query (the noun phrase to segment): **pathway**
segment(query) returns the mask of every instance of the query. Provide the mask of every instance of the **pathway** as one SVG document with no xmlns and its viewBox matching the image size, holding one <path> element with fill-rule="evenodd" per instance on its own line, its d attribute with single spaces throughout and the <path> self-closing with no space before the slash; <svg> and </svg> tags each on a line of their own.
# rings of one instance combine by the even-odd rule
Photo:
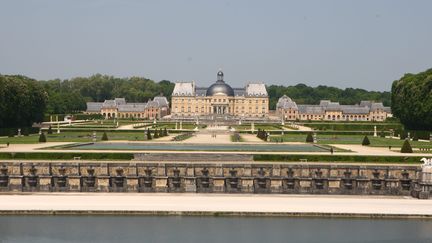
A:
<svg viewBox="0 0 432 243">
<path fill-rule="evenodd" d="M 47 194 L 37 193 L 31 195 L 13 194 L 0 195 L 0 211 L 4 212 L 21 210 L 30 211 L 34 210 L 41 211 L 92 211 L 96 212 L 111 211 L 125 212 L 129 211 L 140 212 L 155 212 L 159 211 L 180 213 L 185 212 L 223 212 L 278 213 L 335 214 L 362 215 L 374 215 L 425 216 L 432 217 L 432 200 L 420 200 L 409 197 L 361 196 L 321 195 L 260 195 L 248 194 L 237 195 L 215 194 L 158 194 L 150 193 L 146 194 L 130 193 L 52 193 Z"/>
</svg>

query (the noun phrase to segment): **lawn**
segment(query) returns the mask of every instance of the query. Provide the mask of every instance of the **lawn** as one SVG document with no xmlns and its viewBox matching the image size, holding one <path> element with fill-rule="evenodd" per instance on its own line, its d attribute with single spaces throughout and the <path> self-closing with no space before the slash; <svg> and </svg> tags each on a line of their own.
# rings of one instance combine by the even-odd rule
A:
<svg viewBox="0 0 432 243">
<path fill-rule="evenodd" d="M 47 138 L 47 142 L 92 142 L 92 131 L 83 131 L 81 132 L 62 132 L 59 134 L 56 133 L 52 134 L 46 134 Z M 142 141 L 146 140 L 146 136 L 145 131 L 141 131 L 134 132 L 107 132 L 108 140 L 121 140 L 138 141 Z M 25 144 L 38 143 L 39 136 L 38 134 L 34 134 L 29 136 L 13 137 L 0 137 L 0 144 L 5 144 L 8 142 L 12 144 Z M 100 141 L 103 134 L 103 132 L 97 132 L 96 136 L 98 141 Z"/>
<path fill-rule="evenodd" d="M 282 130 L 282 126 L 281 125 L 273 124 L 254 124 L 254 129 L 257 130 L 259 129 L 268 131 L 273 130 Z M 238 131 L 244 131 L 251 130 L 251 124 L 244 124 L 240 125 L 236 125 L 232 126 L 234 128 Z"/>
<path fill-rule="evenodd" d="M 317 133 L 317 143 L 320 144 L 361 144 L 364 137 L 363 135 L 333 135 L 321 134 Z M 386 147 L 390 146 L 395 147 L 401 147 L 404 141 L 405 140 L 401 140 L 369 136 L 368 137 L 370 141 L 370 146 L 381 147 Z M 271 136 L 270 141 L 274 142 L 283 140 L 285 142 L 305 142 L 307 134 L 286 134 L 281 136 Z M 411 144 L 413 147 L 432 148 L 432 143 L 415 141 L 411 141 Z"/>
<path fill-rule="evenodd" d="M 388 131 L 391 129 L 395 130 L 399 130 L 403 129 L 403 125 L 399 123 L 389 123 L 381 122 L 383 123 L 375 122 L 366 123 L 352 122 L 301 122 L 298 124 L 308 127 L 310 127 L 316 130 L 320 130 L 325 131 L 325 130 L 332 131 L 374 131 L 374 127 L 376 126 L 378 132 L 383 131 Z"/>
</svg>

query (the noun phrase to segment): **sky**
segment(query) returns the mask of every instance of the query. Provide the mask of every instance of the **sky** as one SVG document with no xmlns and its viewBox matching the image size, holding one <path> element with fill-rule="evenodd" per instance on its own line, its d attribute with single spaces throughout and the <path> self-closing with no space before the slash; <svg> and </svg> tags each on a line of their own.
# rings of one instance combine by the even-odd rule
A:
<svg viewBox="0 0 432 243">
<path fill-rule="evenodd" d="M 432 67 L 432 1 L 426 0 L 314 0 L 289 1 L 285 0 L 217 0 L 56 0 L 0 0 L 0 74 L 20 74 L 42 80 L 59 78 L 64 79 L 80 76 L 88 76 L 98 73 L 122 77 L 141 76 L 155 80 L 186 81 L 196 80 L 198 86 L 207 86 L 214 82 L 220 67 L 224 72 L 226 81 L 234 87 L 242 87 L 248 82 L 260 81 L 269 84 L 292 85 L 302 83 L 313 86 L 325 85 L 343 88 L 350 87 L 382 91 L 391 89 L 391 83 L 406 73 L 416 73 Z"/>
</svg>

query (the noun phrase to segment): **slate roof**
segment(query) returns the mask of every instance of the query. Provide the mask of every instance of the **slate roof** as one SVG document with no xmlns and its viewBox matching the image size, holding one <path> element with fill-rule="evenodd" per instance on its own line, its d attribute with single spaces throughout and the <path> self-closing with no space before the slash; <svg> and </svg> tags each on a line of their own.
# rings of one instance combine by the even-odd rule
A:
<svg viewBox="0 0 432 243">
<path fill-rule="evenodd" d="M 329 100 L 321 100 L 319 105 L 298 105 L 287 96 L 285 95 L 278 99 L 276 107 L 285 109 L 297 107 L 300 114 L 323 114 L 327 111 L 339 111 L 345 114 L 350 114 L 365 115 L 370 113 L 368 112 L 374 111 L 378 109 L 383 110 L 388 113 L 392 113 L 390 107 L 385 107 L 382 103 L 378 103 L 370 101 L 361 101 L 359 105 L 340 105 L 339 102 L 332 102 Z"/>
<path fill-rule="evenodd" d="M 194 96 L 195 94 L 195 86 L 194 82 L 176 82 L 175 85 L 172 95 L 173 96 Z"/>
<path fill-rule="evenodd" d="M 100 112 L 104 108 L 109 108 L 118 109 L 119 112 L 144 112 L 146 108 L 155 108 L 169 107 L 169 103 L 166 97 L 161 96 L 157 96 L 153 99 L 146 103 L 127 103 L 124 98 L 116 98 L 113 100 L 106 100 L 103 102 L 87 102 L 87 112 Z"/>
<path fill-rule="evenodd" d="M 101 102 L 87 102 L 87 112 L 99 112 L 101 110 L 103 103 Z"/>
</svg>

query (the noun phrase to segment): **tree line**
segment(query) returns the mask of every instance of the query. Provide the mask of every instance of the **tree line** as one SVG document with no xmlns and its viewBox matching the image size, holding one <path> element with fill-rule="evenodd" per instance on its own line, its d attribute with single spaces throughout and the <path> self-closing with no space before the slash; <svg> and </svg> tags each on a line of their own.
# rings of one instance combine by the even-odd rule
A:
<svg viewBox="0 0 432 243">
<path fill-rule="evenodd" d="M 399 118 L 402 123 L 409 129 L 418 130 L 432 130 L 432 68 L 423 72 L 416 74 L 406 74 L 400 79 L 393 82 L 392 87 L 392 111 L 395 116 Z"/>
<path fill-rule="evenodd" d="M 340 89 L 340 88 L 325 86 L 321 85 L 316 87 L 311 87 L 304 84 L 298 84 L 293 86 L 271 85 L 266 87 L 269 95 L 270 109 L 275 109 L 277 101 L 281 96 L 286 95 L 293 99 L 298 104 L 319 104 L 320 100 L 326 99 L 339 102 L 343 105 L 352 105 L 360 103 L 363 100 L 371 100 L 381 102 L 386 106 L 390 106 L 391 102 L 391 92 L 368 91 L 363 89 L 353 88 Z"/>
<path fill-rule="evenodd" d="M 39 80 L 39 81 L 19 75 L 0 75 L 0 127 L 14 127 L 30 125 L 34 122 L 41 122 L 44 114 L 67 114 L 80 112 L 86 110 L 86 102 L 93 101 L 98 102 L 123 96 L 129 102 L 146 102 L 156 96 L 162 94 L 170 100 L 174 85 L 171 81 L 163 80 L 158 82 L 142 77 L 132 77 L 122 78 L 105 75 L 97 74 L 89 77 L 78 77 L 70 79 Z M 321 99 L 330 99 L 334 101 L 338 101 L 342 104 L 355 104 L 363 100 L 370 100 L 381 101 L 386 105 L 390 105 L 390 92 L 367 91 L 362 89 L 341 89 L 333 87 L 323 86 L 312 87 L 302 84 L 293 86 L 271 85 L 267 86 L 270 102 L 270 109 L 275 109 L 277 101 L 284 94 L 289 96 L 299 104 L 318 104 Z"/>
</svg>

